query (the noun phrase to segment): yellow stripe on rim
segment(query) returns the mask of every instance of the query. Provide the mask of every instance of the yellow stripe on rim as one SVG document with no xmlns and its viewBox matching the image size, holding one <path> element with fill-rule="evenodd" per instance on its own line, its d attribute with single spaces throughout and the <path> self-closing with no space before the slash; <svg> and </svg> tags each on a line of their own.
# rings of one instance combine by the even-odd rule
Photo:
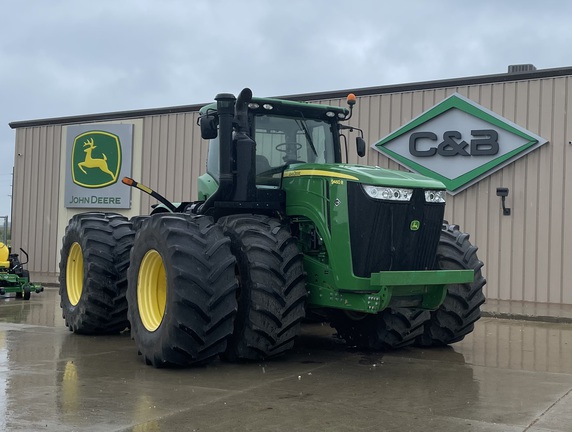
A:
<svg viewBox="0 0 572 432">
<path fill-rule="evenodd" d="M 76 306 L 79 302 L 81 297 L 83 288 L 84 270 L 83 256 L 82 249 L 79 243 L 75 242 L 71 245 L 68 255 L 66 267 L 66 290 L 69 301 L 72 306 Z"/>
<path fill-rule="evenodd" d="M 304 170 L 297 170 L 287 171 L 284 173 L 284 177 L 314 176 L 318 176 L 334 178 L 338 178 L 352 180 L 360 180 L 356 177 L 348 174 L 338 173 L 330 171 L 313 169 L 308 169 Z"/>
<path fill-rule="evenodd" d="M 137 288 L 137 300 L 140 318 L 143 325 L 149 332 L 153 332 L 158 329 L 163 319 L 166 307 L 167 287 L 166 273 L 163 261 L 161 256 L 156 250 L 152 249 L 145 254 L 142 260 L 139 270 Z"/>
</svg>

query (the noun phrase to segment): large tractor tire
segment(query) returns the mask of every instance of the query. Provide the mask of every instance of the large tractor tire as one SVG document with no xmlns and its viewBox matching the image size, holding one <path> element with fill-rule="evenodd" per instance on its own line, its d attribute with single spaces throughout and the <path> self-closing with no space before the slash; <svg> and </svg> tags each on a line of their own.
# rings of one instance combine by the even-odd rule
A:
<svg viewBox="0 0 572 432">
<path fill-rule="evenodd" d="M 459 230 L 459 226 L 444 223 L 437 252 L 438 269 L 474 269 L 474 281 L 470 283 L 449 285 L 444 302 L 437 310 L 431 312 L 431 318 L 425 323 L 424 332 L 417 340 L 417 346 L 442 346 L 457 342 L 461 340 L 474 329 L 474 324 L 481 316 L 480 307 L 485 301 L 483 290 L 486 281 L 481 272 L 484 263 L 477 258 L 477 248 L 469 242 L 469 234 L 463 233 Z"/>
<path fill-rule="evenodd" d="M 72 217 L 66 229 L 61 250 L 59 288 L 63 317 L 70 330 L 79 334 L 104 334 L 117 333 L 128 327 L 126 292 L 126 270 L 129 264 L 129 253 L 133 240 L 131 225 L 127 219 L 118 213 L 82 213 Z"/>
<path fill-rule="evenodd" d="M 152 216 L 138 228 L 131 254 L 131 264 L 128 271 L 128 314 L 131 325 L 131 334 L 146 363 L 158 367 L 183 367 L 206 363 L 224 352 L 233 329 L 233 323 L 237 308 L 236 295 L 235 260 L 230 251 L 229 239 L 225 237 L 220 226 L 209 217 L 166 213 Z"/>
<path fill-rule="evenodd" d="M 130 219 L 134 233 L 138 233 L 137 232 L 140 228 L 150 217 L 149 215 L 138 215 L 140 216 L 135 216 Z"/>
<path fill-rule="evenodd" d="M 424 310 L 400 308 L 396 309 L 387 309 L 375 314 L 361 314 L 339 311 L 331 324 L 338 332 L 338 336 L 345 340 L 349 346 L 354 346 L 360 349 L 376 351 L 383 351 L 402 348 L 413 344 L 418 337 L 423 334 L 423 325 L 429 317 L 429 312 Z"/>
<path fill-rule="evenodd" d="M 223 357 L 228 361 L 247 360 L 260 360 L 277 356 L 292 348 L 294 341 L 300 330 L 300 324 L 305 315 L 306 292 L 303 259 L 291 234 L 288 226 L 275 219 L 260 215 L 242 215 L 220 218 L 219 223 L 231 241 L 231 250 L 237 261 L 236 271 L 239 283 L 238 302 L 238 312 L 235 322 L 234 332 Z"/>
</svg>

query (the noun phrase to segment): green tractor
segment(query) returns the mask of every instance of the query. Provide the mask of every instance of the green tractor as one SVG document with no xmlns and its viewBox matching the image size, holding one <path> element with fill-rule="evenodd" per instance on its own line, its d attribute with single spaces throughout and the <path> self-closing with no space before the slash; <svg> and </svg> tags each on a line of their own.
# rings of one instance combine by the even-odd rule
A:
<svg viewBox="0 0 572 432">
<path fill-rule="evenodd" d="M 443 220 L 446 194 L 443 183 L 414 173 L 341 163 L 348 160 L 348 145 L 343 130 L 357 130 L 356 149 L 359 156 L 365 156 L 365 142 L 359 129 L 341 123 L 350 119 L 356 96 L 348 96 L 348 108 L 273 99 L 253 98 L 250 89 L 244 89 L 237 98 L 230 94 L 217 94 L 216 102 L 201 109 L 199 121 L 202 138 L 210 140 L 206 173 L 198 178 L 199 201 L 174 204 L 146 186 L 126 177 L 124 183 L 150 194 L 161 202 L 149 215 L 129 219 L 114 213 L 85 213 L 72 217 L 64 235 L 60 266 L 60 296 L 66 325 L 74 332 L 86 334 L 115 333 L 128 327 L 145 362 L 156 367 L 202 365 L 219 356 L 229 361 L 260 360 L 277 356 L 291 348 L 305 317 L 327 321 L 348 344 L 370 350 L 395 349 L 411 345 L 440 346 L 460 341 L 472 331 L 484 300 L 482 266 L 468 235 Z"/>
<path fill-rule="evenodd" d="M 22 249 L 19 250 L 26 256 L 26 262 L 21 262 L 19 258 L 19 254 L 12 254 L 8 246 L 0 241 L 0 295 L 4 295 L 14 293 L 16 298 L 20 298 L 25 300 L 29 300 L 32 292 L 39 293 L 45 290 L 41 284 L 31 282 L 28 270 L 24 269 L 24 265 L 28 262 L 28 255 L 26 251 Z"/>
</svg>

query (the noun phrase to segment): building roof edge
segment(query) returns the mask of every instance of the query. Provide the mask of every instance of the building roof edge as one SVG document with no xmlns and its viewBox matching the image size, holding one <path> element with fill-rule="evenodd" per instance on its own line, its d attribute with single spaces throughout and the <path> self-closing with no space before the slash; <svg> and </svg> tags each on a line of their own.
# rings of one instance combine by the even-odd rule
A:
<svg viewBox="0 0 572 432">
<path fill-rule="evenodd" d="M 353 93 L 357 96 L 364 96 L 376 94 L 401 93 L 421 90 L 484 84 L 499 82 L 506 82 L 550 78 L 572 75 L 572 66 L 522 72 L 494 74 L 459 78 L 447 79 L 361 88 L 329 91 L 281 96 L 275 98 L 297 101 L 311 101 L 329 99 L 345 98 L 349 93 Z M 197 111 L 209 102 L 204 103 L 178 106 L 91 114 L 9 122 L 9 126 L 13 129 L 38 126 L 96 122 L 104 120 L 115 120 L 139 118 L 145 116 L 192 112 Z"/>
</svg>

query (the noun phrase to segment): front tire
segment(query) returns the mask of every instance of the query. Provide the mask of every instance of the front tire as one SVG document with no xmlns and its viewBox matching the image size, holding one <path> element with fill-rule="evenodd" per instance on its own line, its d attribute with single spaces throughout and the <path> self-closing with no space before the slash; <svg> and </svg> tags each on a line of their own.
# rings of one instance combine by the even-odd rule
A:
<svg viewBox="0 0 572 432">
<path fill-rule="evenodd" d="M 486 282 L 481 272 L 484 263 L 477 258 L 477 248 L 469 242 L 469 234 L 463 233 L 459 230 L 459 226 L 444 223 L 437 251 L 438 268 L 443 269 L 474 269 L 474 279 L 473 283 L 449 285 L 446 297 L 442 305 L 436 310 L 431 312 L 431 317 L 425 324 L 424 333 L 417 340 L 417 346 L 442 346 L 457 342 L 461 340 L 474 329 L 474 324 L 481 316 L 480 306 L 486 301 L 482 290 Z"/>
<path fill-rule="evenodd" d="M 166 213 L 151 216 L 138 230 L 131 255 L 131 264 L 128 271 L 128 287 L 127 296 L 129 307 L 128 314 L 131 325 L 131 334 L 146 363 L 158 367 L 176 366 L 181 367 L 206 363 L 226 350 L 227 341 L 233 330 L 233 320 L 237 309 L 235 294 L 237 288 L 234 271 L 235 260 L 230 251 L 229 242 L 218 225 L 210 217 Z"/>
<path fill-rule="evenodd" d="M 237 260 L 237 272 L 239 281 L 238 312 L 235 322 L 235 329 L 224 356 L 228 361 L 247 360 L 261 360 L 279 355 L 293 347 L 294 341 L 300 330 L 300 324 L 305 315 L 305 303 L 306 295 L 303 259 L 290 232 L 288 226 L 275 219 L 260 215 L 242 215 L 222 218 L 218 221 L 222 226 L 226 235 L 231 239 L 231 250 Z"/>
<path fill-rule="evenodd" d="M 133 237 L 131 225 L 126 218 L 119 214 L 94 212 L 75 215 L 70 221 L 64 234 L 60 263 L 60 303 L 66 326 L 72 331 L 79 334 L 102 334 L 117 333 L 128 327 L 125 276 L 126 269 L 129 264 L 128 256 Z"/>
</svg>

